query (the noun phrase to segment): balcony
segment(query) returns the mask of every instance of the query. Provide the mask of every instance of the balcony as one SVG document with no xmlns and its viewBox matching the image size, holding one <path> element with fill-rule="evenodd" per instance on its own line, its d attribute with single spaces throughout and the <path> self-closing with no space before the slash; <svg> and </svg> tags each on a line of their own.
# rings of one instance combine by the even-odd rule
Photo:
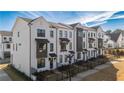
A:
<svg viewBox="0 0 124 93">
<path fill-rule="evenodd" d="M 36 45 L 37 45 L 36 49 L 37 53 L 36 51 L 37 55 L 37 58 L 43 58 L 47 57 L 47 43 L 50 42 L 46 39 L 35 39 L 36 41 Z"/>
<path fill-rule="evenodd" d="M 103 48 L 103 39 L 98 39 L 98 48 Z"/>
</svg>

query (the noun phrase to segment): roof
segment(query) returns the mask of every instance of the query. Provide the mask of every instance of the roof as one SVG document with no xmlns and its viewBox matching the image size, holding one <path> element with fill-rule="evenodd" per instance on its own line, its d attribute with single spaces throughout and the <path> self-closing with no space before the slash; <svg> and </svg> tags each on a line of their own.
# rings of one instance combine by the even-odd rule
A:
<svg viewBox="0 0 124 93">
<path fill-rule="evenodd" d="M 94 28 L 81 25 L 81 28 L 88 31 L 90 30 L 91 31 L 96 31 L 96 29 L 94 29 Z M 80 23 L 73 23 L 75 24 L 70 24 L 70 26 L 74 27 L 79 24 L 82 24 Z"/>
<path fill-rule="evenodd" d="M 118 39 L 121 33 L 112 33 L 110 34 L 111 40 L 112 40 L 116 42 Z"/>
<path fill-rule="evenodd" d="M 72 26 L 65 24 L 61 23 L 57 23 L 59 24 L 67 27 L 71 29 L 73 29 Z"/>
<path fill-rule="evenodd" d="M 72 29 L 72 27 L 68 25 L 61 23 L 49 22 L 48 21 L 49 25 L 50 25 L 57 28 L 63 28 L 68 29 Z"/>
<path fill-rule="evenodd" d="M 27 22 L 31 22 L 33 20 L 28 18 L 18 17 L 20 18 Z"/>
<path fill-rule="evenodd" d="M 70 24 L 70 26 L 74 27 L 79 24 L 80 24 L 79 21 L 78 23 Z"/>
<path fill-rule="evenodd" d="M 97 30 L 100 26 L 93 26 L 95 27 L 91 27 Z"/>
<path fill-rule="evenodd" d="M 49 22 L 48 20 L 49 25 L 52 25 L 54 27 L 67 28 L 72 29 L 72 27 L 68 25 L 61 23 Z M 30 19 L 28 18 L 18 17 L 25 21 L 29 23 L 30 22 L 34 21 L 34 20 L 38 19 L 39 17 L 35 19 Z M 42 16 L 40 18 L 44 18 Z"/>
<path fill-rule="evenodd" d="M 0 35 L 7 36 L 12 36 L 12 32 L 6 31 L 0 31 Z"/>
</svg>

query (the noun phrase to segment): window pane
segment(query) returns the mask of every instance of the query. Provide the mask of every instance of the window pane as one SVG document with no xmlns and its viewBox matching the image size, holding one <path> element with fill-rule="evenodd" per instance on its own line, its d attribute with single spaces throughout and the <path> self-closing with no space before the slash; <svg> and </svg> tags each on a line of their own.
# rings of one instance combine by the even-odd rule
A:
<svg viewBox="0 0 124 93">
<path fill-rule="evenodd" d="M 60 60 L 59 58 L 61 64 L 63 61 L 63 57 L 64 56 L 60 55 Z"/>
<path fill-rule="evenodd" d="M 65 57 L 65 62 L 68 62 L 68 58 L 66 54 Z"/>
<path fill-rule="evenodd" d="M 38 58 L 37 60 L 37 64 L 38 68 L 42 68 L 45 67 L 45 59 L 43 58 Z"/>
<path fill-rule="evenodd" d="M 60 38 L 63 37 L 63 34 L 61 30 L 60 30 L 59 34 Z"/>
<path fill-rule="evenodd" d="M 8 49 L 10 49 L 10 44 L 7 44 L 6 47 Z"/>
<path fill-rule="evenodd" d="M 50 31 L 50 37 L 54 37 L 54 32 L 52 31 Z"/>
<path fill-rule="evenodd" d="M 70 32 L 70 38 L 72 38 L 72 32 Z"/>
<path fill-rule="evenodd" d="M 67 39 L 68 35 L 67 31 L 65 31 L 65 32 L 65 36 Z"/>
<path fill-rule="evenodd" d="M 53 51 L 54 50 L 54 46 L 52 42 L 50 45 L 50 51 Z"/>
<path fill-rule="evenodd" d="M 43 29 L 37 29 L 37 36 L 40 37 L 45 37 L 45 30 Z"/>
</svg>

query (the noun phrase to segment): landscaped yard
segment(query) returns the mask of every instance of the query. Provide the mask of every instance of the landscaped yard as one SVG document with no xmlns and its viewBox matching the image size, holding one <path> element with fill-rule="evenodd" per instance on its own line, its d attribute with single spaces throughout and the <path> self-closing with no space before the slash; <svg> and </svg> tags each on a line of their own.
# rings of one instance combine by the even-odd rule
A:
<svg viewBox="0 0 124 93">
<path fill-rule="evenodd" d="M 123 81 L 124 79 L 124 57 L 122 58 L 121 56 L 121 58 L 117 60 L 120 62 L 116 63 L 113 63 L 109 66 L 111 67 L 108 67 L 104 69 L 103 69 L 96 73 L 88 76 L 82 79 L 84 82 L 84 80 L 89 81 L 116 81 L 120 80 Z"/>
<path fill-rule="evenodd" d="M 11 65 L 5 64 L 0 64 L 0 68 L 4 70 L 13 81 L 30 81 L 30 79 L 22 73 L 13 68 Z"/>
<path fill-rule="evenodd" d="M 84 81 L 104 81 L 119 80 L 124 80 L 124 57 L 122 56 L 119 58 L 115 58 L 115 57 L 113 58 L 120 62 L 116 63 L 114 63 L 110 64 L 110 66 L 104 69 L 100 70 L 97 72 L 82 79 Z M 72 64 L 71 69 L 72 69 L 71 73 L 75 74 L 72 76 L 74 76 L 79 73 L 85 71 L 89 69 L 91 69 L 98 65 L 102 64 L 109 61 L 108 59 L 104 59 L 104 61 L 102 58 L 98 58 L 100 59 L 89 60 L 88 65 L 87 62 L 82 64 L 82 62 L 80 63 Z M 43 73 L 42 72 L 38 75 L 43 78 L 44 77 L 45 79 L 43 80 L 51 80 L 49 81 L 57 80 L 61 80 L 67 77 L 68 75 L 68 71 L 69 69 L 65 67 L 64 66 L 64 70 L 63 68 L 57 70 L 57 69 L 53 71 L 47 71 Z M 9 76 L 12 80 L 17 81 L 29 81 L 30 79 L 22 73 L 13 68 L 11 65 L 5 64 L 0 64 L 0 69 L 3 69 Z M 111 56 L 108 57 L 111 58 Z"/>
</svg>

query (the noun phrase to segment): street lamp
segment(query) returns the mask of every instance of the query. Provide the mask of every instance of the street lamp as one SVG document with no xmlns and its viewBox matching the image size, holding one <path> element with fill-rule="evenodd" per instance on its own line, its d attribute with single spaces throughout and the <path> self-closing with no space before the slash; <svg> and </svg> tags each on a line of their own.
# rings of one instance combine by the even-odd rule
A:
<svg viewBox="0 0 124 93">
<path fill-rule="evenodd" d="M 72 59 L 74 56 L 74 51 L 69 51 L 69 53 L 67 57 L 68 57 L 69 61 L 69 81 L 71 81 L 71 63 Z"/>
</svg>

